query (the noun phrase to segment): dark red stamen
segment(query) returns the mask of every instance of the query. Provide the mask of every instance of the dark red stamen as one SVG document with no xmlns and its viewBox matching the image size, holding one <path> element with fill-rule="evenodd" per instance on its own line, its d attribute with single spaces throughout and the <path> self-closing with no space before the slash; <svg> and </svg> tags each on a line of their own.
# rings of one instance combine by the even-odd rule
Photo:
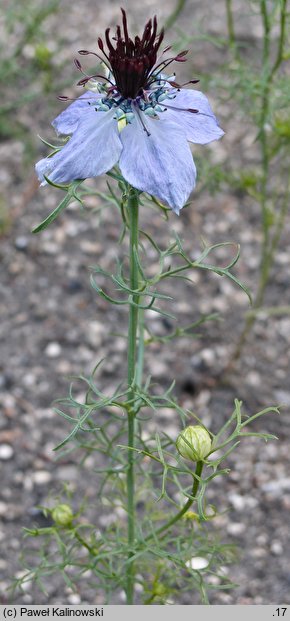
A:
<svg viewBox="0 0 290 621">
<path fill-rule="evenodd" d="M 155 73 L 158 68 L 159 70 L 159 72 L 164 71 L 165 68 L 173 62 L 175 61 L 180 62 L 186 62 L 187 59 L 183 58 L 188 52 L 189 51 L 186 51 L 179 53 L 177 56 L 169 58 L 170 59 L 165 59 L 158 64 L 154 67 L 154 69 Z"/>
<path fill-rule="evenodd" d="M 125 10 L 121 8 L 122 14 L 122 28 L 117 25 L 115 37 L 110 38 L 110 28 L 105 31 L 105 38 L 108 50 L 108 56 L 106 56 L 110 63 L 112 72 L 116 83 L 116 87 L 120 94 L 125 98 L 135 99 L 138 95 L 142 95 L 144 89 L 148 88 L 149 78 L 157 59 L 157 53 L 164 36 L 163 30 L 157 36 L 157 21 L 156 17 L 148 21 L 141 37 L 136 36 L 133 41 L 128 34 L 127 18 Z M 102 40 L 98 41 L 100 50 L 105 54 Z"/>
<path fill-rule="evenodd" d="M 166 102 L 166 108 L 172 109 L 180 112 L 181 111 L 192 113 L 196 114 L 200 112 L 199 111 L 198 109 L 188 108 L 181 108 L 177 106 L 168 105 Z"/>
<path fill-rule="evenodd" d="M 79 60 L 78 59 L 74 59 L 74 63 L 76 67 L 84 76 L 85 77 L 81 79 L 77 82 L 77 86 L 83 86 L 92 79 L 95 78 L 101 78 L 107 82 L 108 82 L 113 86 L 115 85 L 109 79 L 104 76 L 100 74 L 95 74 L 89 75 L 84 71 L 82 66 Z"/>
<path fill-rule="evenodd" d="M 185 83 L 181 84 L 181 85 L 174 81 L 170 80 L 170 85 L 178 89 L 180 89 L 185 86 L 191 84 L 196 84 L 200 82 L 199 78 L 194 80 L 191 80 Z"/>
<path fill-rule="evenodd" d="M 78 50 L 81 56 L 94 55 L 104 64 L 113 76 L 112 81 L 104 76 L 98 74 L 88 75 L 83 70 L 81 63 L 76 58 L 75 65 L 84 77 L 79 80 L 78 86 L 84 86 L 93 78 L 100 78 L 110 84 L 109 91 L 119 93 L 123 99 L 135 99 L 139 97 L 146 98 L 146 91 L 150 91 L 152 84 L 160 82 L 161 85 L 164 81 L 159 75 L 173 62 L 185 62 L 188 50 L 181 51 L 175 56 L 162 60 L 164 53 L 170 50 L 172 46 L 167 46 L 158 57 L 159 49 L 164 37 L 164 28 L 157 34 L 158 25 L 156 16 L 147 22 L 142 35 L 131 39 L 128 30 L 126 11 L 122 8 L 122 26 L 117 25 L 115 36 L 111 37 L 109 27 L 105 32 L 106 52 L 102 38 L 98 37 L 98 46 L 101 54 L 88 50 Z M 170 86 L 177 89 L 183 86 L 169 80 Z M 199 80 L 192 80 L 186 84 L 195 84 Z M 197 110 L 187 110 L 193 112 Z"/>
<path fill-rule="evenodd" d="M 86 50 L 80 50 L 77 52 L 81 55 L 93 55 L 97 57 L 109 70 L 110 72 L 111 70 L 111 68 L 107 61 L 104 60 L 100 55 L 95 52 Z M 103 55 L 107 57 L 105 58 L 108 58 L 106 54 Z"/>
<path fill-rule="evenodd" d="M 91 75 L 87 75 L 83 78 L 77 82 L 77 86 L 83 86 L 92 79 L 96 78 L 100 78 L 104 80 L 106 82 L 110 83 L 113 88 L 115 89 L 115 86 L 113 82 L 106 77 L 100 74 L 93 74 Z"/>
<path fill-rule="evenodd" d="M 63 101 L 76 101 L 80 98 L 79 97 L 71 98 L 67 96 L 62 95 L 58 95 L 57 98 L 58 100 Z M 92 101 L 94 98 L 91 96 L 87 96 L 89 97 L 82 97 L 83 100 L 87 100 Z"/>
</svg>

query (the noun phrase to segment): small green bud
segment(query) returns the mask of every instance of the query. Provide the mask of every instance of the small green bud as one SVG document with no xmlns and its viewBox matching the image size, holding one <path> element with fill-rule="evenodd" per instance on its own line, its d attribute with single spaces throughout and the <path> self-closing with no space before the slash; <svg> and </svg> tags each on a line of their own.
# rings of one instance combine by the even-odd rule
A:
<svg viewBox="0 0 290 621">
<path fill-rule="evenodd" d="M 54 521 L 58 526 L 70 526 L 71 523 L 73 518 L 73 513 L 70 506 L 66 504 L 59 504 L 52 510 L 52 514 L 51 514 Z"/>
<path fill-rule="evenodd" d="M 207 456 L 211 449 L 211 439 L 209 434 L 205 428 L 199 425 L 186 427 L 179 435 L 176 442 L 176 447 L 178 451 L 183 458 L 188 459 L 195 462 L 203 460 Z"/>
<path fill-rule="evenodd" d="M 162 597 L 166 595 L 167 594 L 167 590 L 165 586 L 159 583 L 156 583 L 154 586 L 154 590 L 153 592 L 155 597 Z"/>
<path fill-rule="evenodd" d="M 200 520 L 199 516 L 197 513 L 190 510 L 189 510 L 183 515 L 182 519 L 185 520 L 191 521 L 195 521 L 199 522 Z"/>
</svg>

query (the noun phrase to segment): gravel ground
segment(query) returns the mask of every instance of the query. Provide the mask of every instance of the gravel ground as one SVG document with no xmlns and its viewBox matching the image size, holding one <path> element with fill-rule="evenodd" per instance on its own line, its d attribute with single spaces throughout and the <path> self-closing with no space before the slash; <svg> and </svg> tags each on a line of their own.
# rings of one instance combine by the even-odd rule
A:
<svg viewBox="0 0 290 621">
<path fill-rule="evenodd" d="M 52 490 L 59 491 L 64 480 L 82 495 L 84 488 L 90 499 L 94 494 L 94 479 L 88 468 L 84 481 L 72 457 L 56 463 L 52 449 L 63 437 L 68 427 L 52 411 L 51 400 L 67 393 L 67 375 L 89 373 L 98 359 L 105 357 L 106 361 L 99 375 L 100 384 L 108 389 L 116 383 L 124 370 L 126 354 L 124 340 L 111 336 L 115 329 L 125 327 L 125 315 L 96 297 L 89 284 L 89 266 L 100 262 L 104 270 L 113 268 L 120 228 L 114 212 L 105 209 L 101 217 L 93 211 L 94 204 L 88 200 L 88 209 L 82 213 L 75 204 L 63 214 L 54 225 L 35 238 L 29 232 L 56 204 L 56 193 L 38 189 L 27 154 L 27 144 L 13 136 L 0 145 L 0 172 L 3 205 L 9 205 L 10 221 L 1 239 L 1 355 L 0 378 L 1 400 L 0 437 L 1 485 L 0 498 L 0 565 L 2 602 L 7 602 L 10 579 L 21 571 L 19 556 L 23 547 L 22 526 L 32 526 L 35 507 L 46 502 Z M 174 311 L 183 325 L 196 319 L 200 313 L 219 312 L 222 320 L 204 325 L 199 339 L 177 341 L 173 353 L 171 345 L 154 345 L 148 352 L 147 369 L 164 388 L 176 378 L 176 392 L 182 405 L 191 407 L 214 432 L 231 412 L 234 398 L 242 399 L 246 412 L 252 413 L 270 405 L 283 404 L 281 416 L 271 415 L 254 428 L 279 435 L 279 441 L 266 444 L 254 439 L 242 443 L 228 461 L 231 474 L 213 487 L 210 500 L 218 505 L 220 513 L 213 526 L 226 542 L 239 544 L 241 560 L 231 567 L 231 577 L 239 586 L 230 592 L 216 592 L 212 604 L 289 604 L 290 580 L 289 557 L 290 461 L 289 444 L 289 364 L 290 320 L 288 315 L 268 318 L 263 315 L 257 322 L 242 357 L 231 374 L 225 379 L 222 374 L 241 329 L 243 315 L 248 308 L 247 297 L 228 281 L 201 271 L 196 273 L 194 287 L 179 283 L 175 290 Z M 194 257 L 199 255 L 201 237 L 212 243 L 230 240 L 241 244 L 242 250 L 236 273 L 252 289 L 256 286 L 260 237 L 257 206 L 249 198 L 230 193 L 213 196 L 197 190 L 190 207 L 178 218 L 172 215 L 167 225 L 158 214 L 142 211 L 143 226 L 165 245 L 175 230 Z M 69 80 L 72 76 L 71 61 L 79 47 L 93 47 L 97 36 L 108 25 L 114 25 L 119 17 L 119 5 L 115 0 L 105 5 L 86 0 L 80 4 L 61 0 L 59 14 L 50 16 L 46 24 L 48 46 L 57 52 L 55 60 L 56 82 Z M 222 142 L 207 148 L 218 162 L 227 155 L 248 166 L 255 158 L 254 134 L 236 124 L 225 105 L 218 113 L 227 134 Z M 222 0 L 197 2 L 190 0 L 179 23 L 190 35 L 197 21 L 205 25 L 209 33 L 224 33 L 225 18 Z M 289 224 L 287 220 L 271 283 L 267 292 L 266 305 L 290 304 L 289 269 Z M 55 105 L 44 95 L 38 97 L 36 107 L 25 103 L 16 114 L 24 127 L 31 128 L 34 158 L 38 159 L 44 151 L 34 137 L 38 132 L 49 139 L 48 122 Z M 14 603 L 100 603 L 93 591 L 85 596 L 59 587 L 58 580 L 51 579 L 48 600 L 29 585 L 22 594 L 14 595 Z M 174 5 L 171 1 L 159 7 L 147 0 L 137 7 L 125 2 L 133 26 L 139 26 L 154 10 L 162 21 Z M 195 73 L 201 75 L 223 60 L 219 50 L 213 60 L 210 44 L 198 42 L 194 52 Z M 261 34 L 258 21 L 239 20 L 239 35 L 259 40 Z M 160 319 L 151 317 L 152 327 L 157 330 L 171 329 Z M 170 419 L 170 433 L 178 432 L 178 421 Z M 23 58 L 30 59 L 31 47 L 23 48 Z M 37 93 L 36 75 L 32 84 Z"/>
</svg>

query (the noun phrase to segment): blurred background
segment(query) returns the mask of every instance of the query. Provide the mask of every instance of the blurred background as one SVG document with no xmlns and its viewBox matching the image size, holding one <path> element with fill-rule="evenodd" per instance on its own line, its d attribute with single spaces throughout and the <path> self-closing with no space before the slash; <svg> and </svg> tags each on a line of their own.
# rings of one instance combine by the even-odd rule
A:
<svg viewBox="0 0 290 621">
<path fill-rule="evenodd" d="M 48 187 L 39 189 L 33 164 L 48 152 L 37 134 L 53 144 L 55 138 L 50 123 L 65 105 L 56 99 L 58 94 L 79 95 L 75 82 L 80 78 L 73 63 L 79 49 L 96 49 L 97 37 L 120 22 L 120 3 L 84 0 L 80 3 L 64 0 L 3 1 L 1 14 L 0 191 L 1 280 L 0 443 L 1 490 L 0 495 L 0 546 L 1 604 L 9 600 L 10 579 L 21 576 L 24 544 L 22 529 L 42 520 L 36 506 L 45 504 L 52 495 L 61 495 L 64 481 L 70 486 L 78 500 L 85 496 L 95 504 L 93 464 L 87 460 L 85 476 L 81 475 L 73 456 L 57 462 L 51 449 L 67 434 L 66 423 L 53 412 L 51 401 L 68 393 L 68 375 L 90 372 L 98 360 L 106 358 L 98 377 L 103 389 L 114 389 L 126 369 L 126 346 L 123 339 L 112 334 L 124 330 L 126 323 L 125 311 L 108 307 L 89 286 L 89 266 L 101 263 L 103 269 L 112 270 L 119 251 L 118 242 L 121 224 L 113 206 L 102 211 L 100 197 L 89 197 L 83 210 L 75 202 L 46 231 L 34 237 L 30 230 L 55 208 L 60 198 L 58 191 Z M 260 312 L 238 360 L 225 372 L 234 353 L 250 306 L 246 295 L 231 282 L 204 271 L 194 272 L 194 286 L 178 282 L 172 307 L 181 326 L 196 320 L 203 314 L 218 313 L 219 318 L 203 324 L 194 339 L 184 338 L 171 345 L 155 343 L 148 349 L 147 370 L 165 388 L 175 379 L 175 392 L 183 406 L 191 409 L 214 431 L 232 413 L 234 397 L 242 400 L 249 415 L 270 405 L 282 405 L 280 416 L 270 415 L 257 425 L 257 430 L 277 434 L 279 442 L 245 441 L 228 460 L 231 472 L 227 480 L 217 480 L 210 494 L 220 513 L 213 526 L 223 541 L 237 544 L 240 550 L 237 562 L 231 568 L 231 578 L 239 585 L 230 592 L 216 591 L 211 604 L 289 604 L 290 581 L 289 550 L 290 471 L 289 466 L 289 345 L 290 341 L 289 216 L 285 215 L 264 301 L 265 311 Z M 199 89 L 206 93 L 225 133 L 223 140 L 205 147 L 192 147 L 200 178 L 189 208 L 165 222 L 158 212 L 143 209 L 141 224 L 165 246 L 176 231 L 193 257 L 199 256 L 203 239 L 209 244 L 230 241 L 241 245 L 241 254 L 235 272 L 254 294 L 258 286 L 262 236 L 259 184 L 262 177 L 257 120 L 260 102 L 260 65 L 263 54 L 263 26 L 258 1 L 234 1 L 232 9 L 239 55 L 229 29 L 229 3 L 223 0 L 192 0 L 161 3 L 145 0 L 140 4 L 124 0 L 131 32 L 139 32 L 152 14 L 157 14 L 160 26 L 169 21 L 174 22 L 166 38 L 177 50 L 190 49 L 188 62 L 176 67 L 178 81 L 200 78 Z M 270 174 L 268 181 L 274 214 L 276 202 L 289 200 L 278 154 L 286 167 L 290 138 L 290 110 L 274 116 Z M 13 596 L 14 603 L 100 603 L 95 592 L 76 593 L 56 578 L 49 577 L 46 596 L 30 584 Z M 286 97 L 285 79 L 289 76 L 289 62 L 282 64 L 278 82 L 271 84 L 272 105 Z M 175 326 L 154 314 L 148 319 L 155 334 L 165 335 Z M 179 422 L 171 414 L 151 423 L 175 435 L 179 429 Z M 279 23 L 272 31 L 273 59 L 279 49 Z M 217 259 L 222 265 L 232 258 L 231 250 L 225 247 Z M 102 508 L 100 500 L 95 508 L 96 520 L 102 525 Z M 106 191 L 105 179 L 98 179 L 93 187 Z M 154 259 L 148 255 L 149 268 L 154 274 Z M 195 603 L 194 593 L 191 600 L 173 603 Z"/>
</svg>

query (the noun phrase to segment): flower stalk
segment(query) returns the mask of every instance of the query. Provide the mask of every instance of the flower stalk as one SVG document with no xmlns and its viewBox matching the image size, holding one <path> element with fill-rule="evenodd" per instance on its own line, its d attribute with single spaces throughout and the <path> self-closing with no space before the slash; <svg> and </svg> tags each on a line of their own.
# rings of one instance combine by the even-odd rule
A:
<svg viewBox="0 0 290 621">
<path fill-rule="evenodd" d="M 139 294 L 133 292 L 129 310 L 128 341 L 128 382 L 129 392 L 128 399 L 131 406 L 128 412 L 128 458 L 127 481 L 127 500 L 128 522 L 128 560 L 134 555 L 135 523 L 134 488 L 135 479 L 134 468 L 134 448 L 135 440 L 134 436 L 135 424 L 135 389 L 137 372 L 137 368 L 140 364 L 140 346 L 138 353 L 138 366 L 136 360 L 138 316 L 138 312 Z M 139 206 L 138 193 L 134 188 L 130 187 L 127 201 L 127 205 L 129 228 L 129 255 L 130 289 L 134 292 L 138 290 L 139 272 L 136 256 L 138 249 L 138 218 Z M 129 562 L 127 570 L 127 584 L 126 588 L 127 604 L 133 604 L 134 596 L 134 567 L 133 562 Z"/>
<path fill-rule="evenodd" d="M 196 497 L 198 490 L 203 467 L 204 463 L 203 461 L 199 461 L 196 463 L 195 476 L 191 496 L 187 501 L 181 510 L 155 532 L 155 536 L 159 536 L 170 528 L 182 518 L 192 505 Z"/>
</svg>

